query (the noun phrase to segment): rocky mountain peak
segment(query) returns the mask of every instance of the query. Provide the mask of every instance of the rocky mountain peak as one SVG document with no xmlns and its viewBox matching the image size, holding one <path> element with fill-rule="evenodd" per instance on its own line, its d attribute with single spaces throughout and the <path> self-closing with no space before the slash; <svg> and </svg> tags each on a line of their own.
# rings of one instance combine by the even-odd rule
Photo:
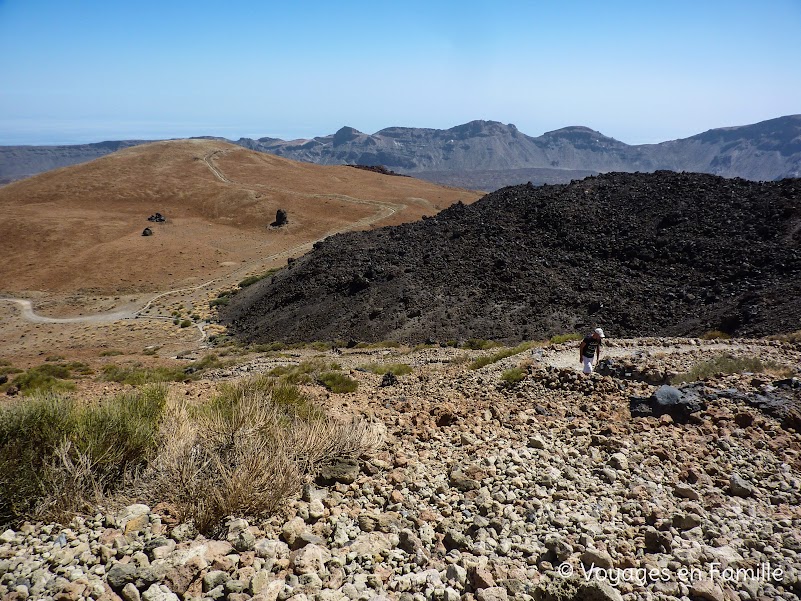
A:
<svg viewBox="0 0 801 601">
<path fill-rule="evenodd" d="M 366 135 L 354 128 L 349 126 L 344 126 L 335 133 L 333 139 L 333 145 L 338 146 L 351 141 L 355 140 L 361 136 Z"/>
</svg>

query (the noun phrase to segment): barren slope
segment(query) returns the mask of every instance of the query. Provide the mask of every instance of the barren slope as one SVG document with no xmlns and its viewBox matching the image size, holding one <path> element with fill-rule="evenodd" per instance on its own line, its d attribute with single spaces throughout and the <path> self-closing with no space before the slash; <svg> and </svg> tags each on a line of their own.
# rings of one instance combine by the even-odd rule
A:
<svg viewBox="0 0 801 601">
<path fill-rule="evenodd" d="M 458 200 L 473 201 L 476 193 L 444 188 L 409 178 L 397 178 L 341 167 L 325 167 L 298 163 L 212 140 L 183 140 L 149 144 L 130 148 L 85 164 L 53 171 L 0 188 L 0 210 L 5 228 L 0 243 L 0 289 L 9 294 L 37 291 L 64 293 L 79 291 L 106 294 L 163 290 L 203 282 L 282 251 L 301 252 L 303 246 L 329 234 L 346 229 L 398 223 L 436 212 Z M 289 211 L 289 225 L 280 229 L 269 229 L 278 207 Z M 146 218 L 157 211 L 166 216 L 167 223 L 149 223 Z M 146 225 L 152 228 L 154 236 L 141 236 Z"/>
</svg>

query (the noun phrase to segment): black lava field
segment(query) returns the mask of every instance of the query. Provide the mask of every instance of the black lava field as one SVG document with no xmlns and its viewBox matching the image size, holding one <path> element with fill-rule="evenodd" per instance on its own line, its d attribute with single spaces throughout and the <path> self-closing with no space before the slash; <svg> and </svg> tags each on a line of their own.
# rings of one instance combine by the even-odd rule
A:
<svg viewBox="0 0 801 601">
<path fill-rule="evenodd" d="M 755 182 L 698 174 L 661 171 L 649 174 L 610 173 L 562 185 L 536 187 L 527 185 L 503 188 L 468 206 L 457 204 L 436 215 L 411 224 L 333 236 L 316 244 L 313 250 L 274 275 L 236 294 L 220 316 L 236 336 L 247 342 L 352 340 L 369 342 L 395 340 L 409 343 L 459 341 L 475 338 L 513 342 L 603 327 L 610 337 L 698 335 L 717 329 L 736 336 L 760 336 L 801 330 L 801 179 Z"/>
</svg>

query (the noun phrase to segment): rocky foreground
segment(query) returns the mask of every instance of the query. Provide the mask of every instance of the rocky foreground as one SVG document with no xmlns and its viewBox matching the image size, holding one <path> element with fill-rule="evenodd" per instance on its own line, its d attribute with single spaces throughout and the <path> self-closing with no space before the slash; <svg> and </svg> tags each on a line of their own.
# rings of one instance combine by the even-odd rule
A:
<svg viewBox="0 0 801 601">
<path fill-rule="evenodd" d="M 796 331 L 801 323 L 801 179 L 753 183 L 700 174 L 663 172 L 648 174 L 609 173 L 558 186 L 514 186 L 497 191 L 470 205 L 455 205 L 428 219 L 405 225 L 330 237 L 285 269 L 239 293 L 221 315 L 228 328 L 245 341 L 396 340 L 409 343 L 459 341 L 475 338 L 516 342 L 589 329 L 600 323 L 618 336 L 700 336 L 713 329 L 740 336 L 759 336 Z"/>
<path fill-rule="evenodd" d="M 538 348 L 474 371 L 465 367 L 463 350 L 433 348 L 402 356 L 395 350 L 347 352 L 339 358 L 361 383 L 360 392 L 325 399 L 337 411 L 362 413 L 387 425 L 386 445 L 371 456 L 330 466 L 279 514 L 268 519 L 230 519 L 214 540 L 197 535 L 189 524 L 178 524 L 168 506 L 133 505 L 77 518 L 68 526 L 29 524 L 0 533 L 0 599 L 167 601 L 185 599 L 283 601 L 401 599 L 405 601 L 623 599 L 797 599 L 801 593 L 801 437 L 792 420 L 801 404 L 801 348 L 787 344 L 760 342 L 707 343 L 694 340 L 653 340 L 619 343 L 608 348 L 607 375 L 580 376 L 573 365 L 574 348 Z M 662 388 L 659 381 L 721 351 L 780 362 L 796 369 L 795 379 L 768 373 L 719 376 L 694 387 Z M 392 382 L 357 368 L 371 361 L 409 362 L 414 372 Z M 268 357 L 216 374 L 218 380 L 241 377 L 294 359 Z M 520 364 L 525 375 L 516 385 L 502 382 L 501 373 Z M 633 407 L 654 409 L 650 416 L 632 417 Z M 312 387 L 322 401 L 326 394 Z"/>
</svg>

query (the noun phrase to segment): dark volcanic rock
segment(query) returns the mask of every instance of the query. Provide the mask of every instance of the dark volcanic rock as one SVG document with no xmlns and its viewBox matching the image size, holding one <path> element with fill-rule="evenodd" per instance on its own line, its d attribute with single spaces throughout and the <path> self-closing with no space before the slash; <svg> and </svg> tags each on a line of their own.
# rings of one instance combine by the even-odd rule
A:
<svg viewBox="0 0 801 601">
<path fill-rule="evenodd" d="M 148 227 L 144 229 L 142 233 L 142 236 L 149 236 L 153 235 L 152 229 Z"/>
<path fill-rule="evenodd" d="M 697 174 L 658 172 L 651 174 L 607 174 L 560 186 L 519 186 L 502 189 L 469 206 L 458 204 L 419 222 L 365 232 L 336 235 L 316 244 L 313 251 L 270 279 L 247 288 L 223 311 L 223 319 L 240 338 L 250 341 L 379 340 L 394 339 L 410 342 L 482 339 L 518 341 L 602 325 L 610 336 L 694 336 L 713 329 L 744 336 L 796 331 L 801 320 L 801 179 L 757 183 Z"/>
<path fill-rule="evenodd" d="M 283 209 L 277 209 L 275 221 L 270 224 L 273 227 L 280 227 L 284 225 L 288 222 L 287 212 Z"/>
<path fill-rule="evenodd" d="M 686 422 L 689 415 L 705 409 L 703 384 L 691 384 L 680 389 L 668 385 L 664 385 L 657 389 L 650 398 L 632 397 L 630 407 L 632 417 L 658 417 L 666 414 L 671 416 L 677 422 Z"/>
</svg>

